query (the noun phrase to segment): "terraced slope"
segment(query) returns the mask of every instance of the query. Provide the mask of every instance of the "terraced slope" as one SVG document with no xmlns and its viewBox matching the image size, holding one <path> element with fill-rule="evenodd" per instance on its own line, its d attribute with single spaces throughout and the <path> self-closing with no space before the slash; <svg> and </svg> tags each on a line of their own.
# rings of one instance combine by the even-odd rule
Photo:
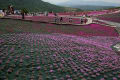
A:
<svg viewBox="0 0 120 80">
<path fill-rule="evenodd" d="M 120 40 L 120 36 L 110 36 L 112 35 L 106 36 L 90 36 L 78 35 L 73 32 L 77 32 L 78 28 L 80 31 L 85 31 L 86 33 L 87 34 L 93 32 L 93 34 L 95 34 L 94 30 L 98 30 L 100 29 L 104 31 L 104 29 L 100 26 L 96 28 L 96 26 L 92 27 L 93 26 L 89 26 L 86 28 L 83 27 L 85 26 L 72 26 L 68 25 L 68 26 L 39 23 L 25 22 L 26 21 L 0 19 L 0 50 L 0 80 L 6 80 L 4 79 L 13 80 L 44 80 L 56 80 L 54 79 L 63 80 L 119 80 L 120 78 L 120 55 L 111 48 L 112 45 L 118 43 Z M 105 28 L 106 31 L 109 28 Z M 96 33 L 98 32 L 100 31 L 96 31 Z M 91 29 L 89 28 L 88 27 L 91 27 Z"/>
<path fill-rule="evenodd" d="M 0 35 L 0 74 L 1 72 L 0 77 L 2 80 L 7 79 L 12 79 L 10 80 L 17 79 L 24 79 L 45 80 L 54 80 L 52 79 L 67 80 L 67 79 L 74 80 L 106 80 L 104 79 L 110 80 L 114 79 L 119 80 L 120 78 L 120 55 L 119 55 L 113 51 L 110 47 L 113 43 L 120 41 L 120 37 L 83 37 L 73 36 L 58 34 L 45 34 L 21 33 L 17 34 L 13 33 L 15 34 L 6 34 Z"/>
<path fill-rule="evenodd" d="M 45 33 L 49 34 L 54 33 L 58 33 L 71 35 L 84 36 L 119 36 L 119 35 L 115 28 L 113 27 L 105 26 L 98 24 L 91 24 L 83 26 L 79 26 L 65 25 L 57 25 L 46 23 L 29 22 L 25 21 L 27 22 L 16 20 L 11 20 L 1 19 L 0 22 L 1 23 L 0 26 L 1 26 L 0 28 L 0 32 L 1 34 L 6 33 L 17 33 L 26 32 L 30 33 L 28 32 L 37 33 Z"/>
</svg>

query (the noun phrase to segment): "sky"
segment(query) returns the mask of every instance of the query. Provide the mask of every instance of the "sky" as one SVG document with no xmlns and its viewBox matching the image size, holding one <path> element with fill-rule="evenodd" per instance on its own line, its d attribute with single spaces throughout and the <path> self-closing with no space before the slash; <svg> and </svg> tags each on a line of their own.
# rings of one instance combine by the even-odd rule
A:
<svg viewBox="0 0 120 80">
<path fill-rule="evenodd" d="M 65 2 L 70 0 L 42 0 L 46 2 L 49 2 L 54 4 L 58 4 L 59 3 Z M 120 0 L 85 0 L 85 1 L 105 1 L 106 2 L 120 3 Z M 78 0 L 74 0 L 74 1 L 78 1 Z M 79 0 L 80 1 L 80 0 Z"/>
<path fill-rule="evenodd" d="M 70 0 L 42 0 L 46 2 L 54 3 L 57 4 L 55 3 L 60 3 L 65 2 Z"/>
</svg>

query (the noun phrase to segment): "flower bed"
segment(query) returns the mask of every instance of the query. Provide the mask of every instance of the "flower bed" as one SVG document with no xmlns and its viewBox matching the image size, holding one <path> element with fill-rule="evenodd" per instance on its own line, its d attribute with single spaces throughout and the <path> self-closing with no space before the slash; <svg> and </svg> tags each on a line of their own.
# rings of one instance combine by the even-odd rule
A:
<svg viewBox="0 0 120 80">
<path fill-rule="evenodd" d="M 0 35 L 0 43 L 2 43 L 2 46 L 0 46 L 0 79 L 4 80 L 5 79 L 11 80 L 18 79 L 22 80 L 20 79 L 31 80 L 29 79 L 38 80 L 52 80 L 56 79 L 61 80 L 119 80 L 120 78 L 120 56 L 115 53 L 110 47 L 113 43 L 120 41 L 120 37 L 86 37 L 74 36 L 58 34 L 44 34 L 26 33 L 14 34 L 16 33 L 12 34 L 6 34 Z"/>
<path fill-rule="evenodd" d="M 116 22 L 120 23 L 120 13 L 117 13 L 113 14 L 109 14 L 98 16 L 99 19 L 110 21 Z"/>
<path fill-rule="evenodd" d="M 42 33 L 58 33 L 71 35 L 84 36 L 119 36 L 119 35 L 114 27 L 105 26 L 98 24 L 92 24 L 80 26 L 66 25 L 58 25 L 46 23 L 36 23 L 23 21 L 7 20 L 7 23 L 6 20 L 3 20 L 0 25 L 0 26 L 4 26 L 2 27 L 0 27 L 0 32 L 3 33 L 12 33 L 27 32 Z"/>
<path fill-rule="evenodd" d="M 63 15 L 70 16 L 74 16 L 74 14 L 77 16 L 82 16 L 87 14 L 89 16 L 101 15 L 109 13 L 112 13 L 119 10 L 115 9 L 117 10 L 112 9 L 114 10 L 108 10 L 96 11 L 90 11 L 78 12 L 66 12 L 58 13 L 58 15 Z"/>
</svg>

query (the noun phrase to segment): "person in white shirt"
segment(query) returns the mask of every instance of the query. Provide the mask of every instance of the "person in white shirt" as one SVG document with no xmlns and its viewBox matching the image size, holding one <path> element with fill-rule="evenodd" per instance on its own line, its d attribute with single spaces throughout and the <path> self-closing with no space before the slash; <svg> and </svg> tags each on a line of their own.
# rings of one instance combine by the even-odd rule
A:
<svg viewBox="0 0 120 80">
<path fill-rule="evenodd" d="M 0 12 L 0 17 L 4 17 L 5 15 L 5 13 L 1 11 Z"/>
</svg>

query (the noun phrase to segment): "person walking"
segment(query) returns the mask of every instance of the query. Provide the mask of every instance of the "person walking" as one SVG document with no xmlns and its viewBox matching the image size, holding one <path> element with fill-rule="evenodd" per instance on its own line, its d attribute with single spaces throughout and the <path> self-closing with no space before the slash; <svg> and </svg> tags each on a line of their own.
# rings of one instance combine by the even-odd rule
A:
<svg viewBox="0 0 120 80">
<path fill-rule="evenodd" d="M 55 23 L 58 23 L 58 19 L 59 21 L 57 13 L 54 13 L 55 18 L 54 16 Z"/>
<path fill-rule="evenodd" d="M 60 17 L 60 22 L 63 22 L 63 17 Z"/>
<path fill-rule="evenodd" d="M 85 21 L 85 25 L 86 24 L 88 20 L 87 19 L 86 17 L 84 23 Z"/>
<path fill-rule="evenodd" d="M 57 13 L 54 13 L 54 16 L 57 16 Z"/>
<path fill-rule="evenodd" d="M 81 18 L 81 24 L 85 23 L 84 22 L 83 18 L 82 20 Z"/>
<path fill-rule="evenodd" d="M 22 19 L 24 19 L 24 16 L 25 14 L 23 10 L 21 11 Z"/>
<path fill-rule="evenodd" d="M 69 22 L 72 23 L 72 18 L 69 18 Z"/>
</svg>

